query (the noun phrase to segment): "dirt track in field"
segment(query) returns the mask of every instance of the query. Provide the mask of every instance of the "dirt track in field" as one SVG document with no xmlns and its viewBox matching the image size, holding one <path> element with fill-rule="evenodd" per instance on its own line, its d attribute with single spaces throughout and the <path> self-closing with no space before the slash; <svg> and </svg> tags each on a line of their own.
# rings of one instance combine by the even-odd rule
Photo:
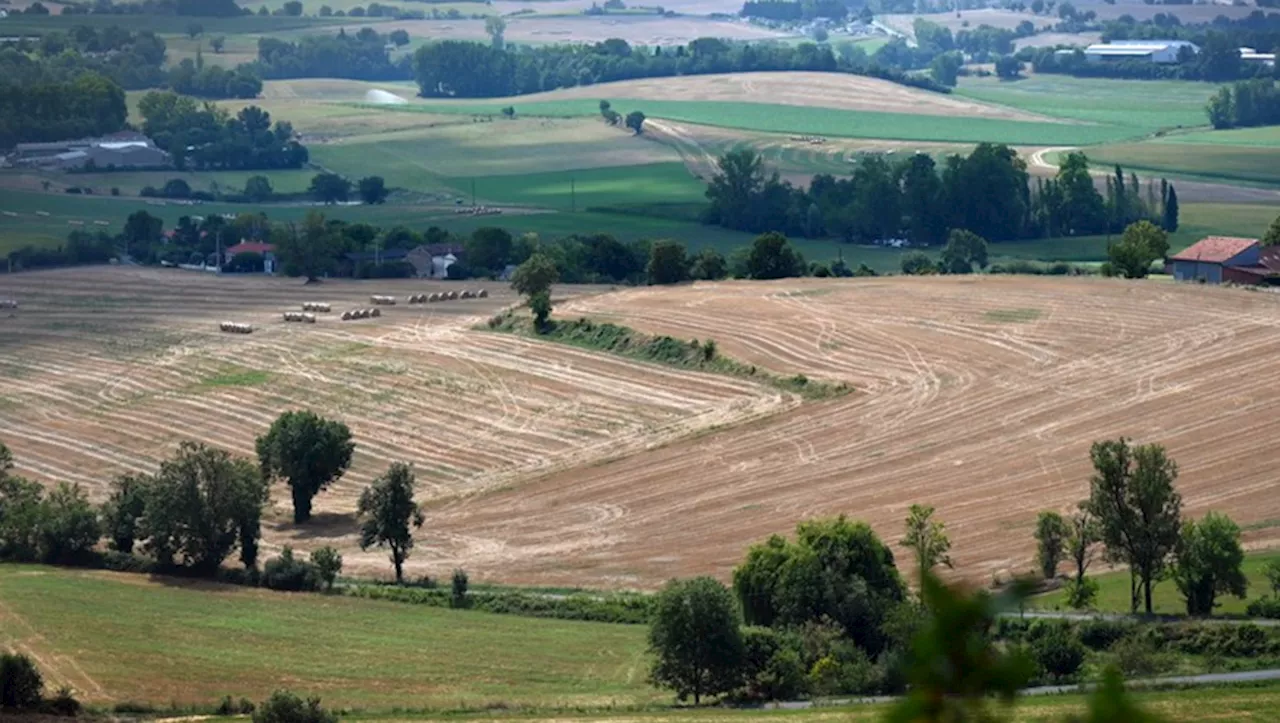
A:
<svg viewBox="0 0 1280 723">
<path fill-rule="evenodd" d="M 514 298 L 495 283 L 490 300 L 389 308 L 381 320 L 343 323 L 327 317 L 313 327 L 278 323 L 278 312 L 303 300 L 329 300 L 337 311 L 363 303 L 369 293 L 408 294 L 460 285 L 409 281 L 301 286 L 289 280 L 210 278 L 187 272 L 100 268 L 0 277 L 0 297 L 18 297 L 23 308 L 0 318 L 0 438 L 12 447 L 23 475 L 84 483 L 99 500 L 112 474 L 149 471 L 182 439 L 197 439 L 245 454 L 279 411 L 306 406 L 349 423 L 359 447 L 351 474 L 317 499 L 316 523 L 300 532 L 289 523 L 287 491 L 277 488 L 265 531 L 266 547 L 339 545 L 351 571 L 386 574 L 385 557 L 356 549 L 354 507 L 359 491 L 392 460 L 414 461 L 429 514 L 408 569 L 439 576 L 460 565 L 480 580 L 609 587 L 650 587 L 672 576 L 729 573 L 748 545 L 810 516 L 843 513 L 869 521 L 893 542 L 910 503 L 933 503 L 950 528 L 958 570 L 976 580 L 1030 565 L 1034 514 L 1045 508 L 1066 510 L 1087 493 L 1089 443 L 1118 434 L 1165 444 L 1183 469 L 1179 484 L 1190 515 L 1216 508 L 1255 528 L 1245 538 L 1253 546 L 1280 542 L 1280 504 L 1270 443 L 1280 414 L 1280 296 L 1265 292 L 1093 279 L 978 277 L 730 282 L 661 289 L 565 289 L 557 314 L 612 319 L 644 330 L 717 341 L 723 353 L 782 373 L 848 381 L 859 391 L 838 400 L 807 403 L 731 378 L 691 373 L 470 329 Z M 219 334 L 214 325 L 223 318 L 254 322 L 260 329 L 249 336 Z"/>
<path fill-rule="evenodd" d="M 560 313 L 611 318 L 650 331 L 717 340 L 723 352 L 781 372 L 848 380 L 862 391 L 842 400 L 811 404 L 758 424 L 709 435 L 605 465 L 568 472 L 433 511 L 430 522 L 449 543 L 431 555 L 490 577 L 526 582 L 626 586 L 651 586 L 673 576 L 709 573 L 726 576 L 749 545 L 811 516 L 842 513 L 870 521 L 885 538 L 897 542 L 910 503 L 936 504 L 950 531 L 959 572 L 981 581 L 999 570 L 1029 567 L 1035 514 L 1042 509 L 1067 510 L 1087 493 L 1089 443 L 1120 434 L 1165 444 L 1183 469 L 1179 484 L 1189 514 L 1222 509 L 1245 525 L 1280 519 L 1272 439 L 1280 410 L 1280 384 L 1271 383 L 1280 359 L 1280 296 L 1155 282 L 987 277 L 703 284 L 678 290 L 637 289 L 575 301 Z M 1276 542 L 1278 529 L 1264 525 L 1245 539 L 1255 545 Z"/>
</svg>

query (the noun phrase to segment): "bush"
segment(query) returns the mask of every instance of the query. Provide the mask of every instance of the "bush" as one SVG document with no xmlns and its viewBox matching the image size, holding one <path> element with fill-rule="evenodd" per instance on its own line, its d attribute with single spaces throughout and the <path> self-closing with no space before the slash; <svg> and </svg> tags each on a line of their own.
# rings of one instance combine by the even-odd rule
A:
<svg viewBox="0 0 1280 723">
<path fill-rule="evenodd" d="M 498 614 L 509 614 L 532 617 L 633 624 L 648 624 L 653 602 L 652 596 L 635 594 L 595 595 L 570 595 L 560 599 L 511 591 L 484 592 L 468 591 L 468 608 Z M 451 591 L 430 588 L 384 585 L 358 585 L 344 588 L 344 593 L 355 597 L 386 600 L 439 607 L 450 607 Z"/>
<path fill-rule="evenodd" d="M 332 590 L 335 581 L 343 566 L 343 558 L 332 546 L 326 546 L 312 552 L 310 556 L 310 563 L 315 567 L 320 578 L 325 584 L 326 590 Z"/>
<path fill-rule="evenodd" d="M 229 694 L 220 703 L 214 714 L 221 716 L 248 715 L 253 713 L 256 707 L 252 702 L 245 698 L 241 698 L 238 702 L 234 701 Z"/>
<path fill-rule="evenodd" d="M 46 711 L 56 716 L 75 717 L 80 713 L 83 707 L 78 700 L 75 699 L 70 688 L 62 687 L 53 698 L 46 701 L 43 706 Z"/>
<path fill-rule="evenodd" d="M 315 697 L 305 700 L 287 691 L 277 691 L 253 713 L 253 723 L 337 723 L 338 717 L 320 707 L 320 699 Z"/>
<path fill-rule="evenodd" d="M 1148 677 L 1162 673 L 1170 669 L 1172 662 L 1168 656 L 1158 651 L 1151 635 L 1144 629 L 1135 629 L 1131 633 L 1115 643 L 1110 650 L 1115 657 L 1115 663 L 1126 677 Z"/>
<path fill-rule="evenodd" d="M 771 628 L 749 627 L 743 629 L 743 640 L 745 652 L 745 663 L 743 673 L 743 688 L 737 697 L 752 701 L 791 700 L 801 696 L 807 691 L 807 681 L 798 641 L 792 636 L 781 634 Z"/>
<path fill-rule="evenodd" d="M 1109 650 L 1114 644 L 1122 639 L 1137 627 L 1132 623 L 1116 620 L 1096 619 L 1082 623 L 1078 630 L 1079 638 L 1084 645 L 1093 650 Z"/>
<path fill-rule="evenodd" d="M 39 672 L 29 657 L 21 654 L 2 654 L 0 658 L 0 708 L 16 710 L 32 710 L 40 705 L 42 698 L 43 681 Z"/>
<path fill-rule="evenodd" d="M 321 586 L 321 575 L 315 565 L 295 558 L 291 547 L 286 545 L 279 556 L 268 560 L 264 567 L 261 579 L 262 585 L 273 590 L 292 591 L 312 591 L 319 590 Z"/>
<path fill-rule="evenodd" d="M 1073 579 L 1066 584 L 1066 592 L 1067 604 L 1072 608 L 1078 610 L 1088 609 L 1093 607 L 1099 591 L 1099 585 L 1094 579 L 1086 577 L 1078 581 Z"/>
<path fill-rule="evenodd" d="M 1280 596 L 1271 595 L 1259 598 L 1249 603 L 1246 610 L 1247 614 L 1252 617 L 1259 617 L 1275 619 L 1280 619 Z"/>
<path fill-rule="evenodd" d="M 1086 649 L 1079 637 L 1066 621 L 1057 621 L 1045 627 L 1047 628 L 1031 642 L 1032 655 L 1037 664 L 1046 675 L 1059 682 L 1074 679 L 1084 662 L 1086 655 Z"/>
</svg>

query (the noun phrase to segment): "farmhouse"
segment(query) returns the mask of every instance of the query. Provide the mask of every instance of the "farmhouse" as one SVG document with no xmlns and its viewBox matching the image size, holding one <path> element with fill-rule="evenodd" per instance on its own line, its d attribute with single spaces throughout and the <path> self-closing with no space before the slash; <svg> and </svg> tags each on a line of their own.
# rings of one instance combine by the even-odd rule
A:
<svg viewBox="0 0 1280 723">
<path fill-rule="evenodd" d="M 1263 249 L 1257 239 L 1211 236 L 1204 239 L 1170 258 L 1172 273 L 1176 280 L 1215 283 L 1262 284 L 1280 280 L 1280 248 L 1272 247 Z"/>
<path fill-rule="evenodd" d="M 276 260 L 274 254 L 276 248 L 273 244 L 257 242 L 247 242 L 243 241 L 224 250 L 224 263 L 229 264 L 237 255 L 245 253 L 255 253 L 263 256 L 264 266 L 264 273 L 273 274 L 275 270 Z"/>
<path fill-rule="evenodd" d="M 1194 43 L 1178 40 L 1117 40 L 1109 43 L 1101 43 L 1088 46 L 1083 52 L 1088 61 L 1097 63 L 1106 62 L 1116 62 L 1137 60 L 1160 64 L 1169 64 L 1178 63 L 1184 52 L 1194 56 L 1200 50 Z"/>
</svg>

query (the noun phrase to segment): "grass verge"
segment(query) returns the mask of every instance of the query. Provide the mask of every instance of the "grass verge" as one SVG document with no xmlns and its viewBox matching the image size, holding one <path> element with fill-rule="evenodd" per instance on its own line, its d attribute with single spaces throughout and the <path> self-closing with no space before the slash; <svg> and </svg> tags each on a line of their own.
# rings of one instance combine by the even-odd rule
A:
<svg viewBox="0 0 1280 723">
<path fill-rule="evenodd" d="M 664 335 L 649 335 L 624 326 L 582 318 L 572 321 L 550 320 L 543 330 L 535 330 L 532 318 L 507 311 L 492 318 L 485 327 L 494 331 L 518 334 L 593 350 L 603 351 L 630 358 L 682 368 L 734 376 L 766 384 L 811 400 L 839 397 L 853 390 L 848 384 L 811 380 L 803 375 L 781 376 L 720 354 L 715 341 L 683 340 Z"/>
</svg>

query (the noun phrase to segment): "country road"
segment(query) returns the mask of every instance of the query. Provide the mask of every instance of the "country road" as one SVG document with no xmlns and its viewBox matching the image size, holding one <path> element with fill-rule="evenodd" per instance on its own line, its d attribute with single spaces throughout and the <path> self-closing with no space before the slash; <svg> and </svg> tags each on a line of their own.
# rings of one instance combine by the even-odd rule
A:
<svg viewBox="0 0 1280 723">
<path fill-rule="evenodd" d="M 999 617 L 1014 618 L 1076 620 L 1098 620 L 1144 622 L 1173 623 L 1187 622 L 1217 624 L 1251 624 L 1263 627 L 1271 627 L 1280 626 L 1280 620 L 1257 618 L 1190 618 L 1183 616 L 1175 616 L 1159 615 L 1151 616 L 1116 613 L 1041 611 L 999 613 Z"/>
<path fill-rule="evenodd" d="M 1176 181 L 1180 202 L 1220 203 L 1272 203 L 1280 200 L 1280 191 L 1264 188 L 1192 180 L 1177 177 L 1176 173 L 1169 176 L 1171 181 Z M 1056 173 L 1060 167 L 1046 158 L 1051 154 L 1082 150 L 1088 155 L 1088 149 L 1064 146 L 1043 148 L 1033 152 L 1027 158 L 1028 171 L 1033 171 L 1037 169 L 1047 173 Z M 1090 170 L 1090 175 L 1096 178 L 1111 176 L 1111 170 L 1093 166 Z M 1146 171 L 1137 171 L 1144 178 L 1159 178 L 1158 174 Z"/>
</svg>

